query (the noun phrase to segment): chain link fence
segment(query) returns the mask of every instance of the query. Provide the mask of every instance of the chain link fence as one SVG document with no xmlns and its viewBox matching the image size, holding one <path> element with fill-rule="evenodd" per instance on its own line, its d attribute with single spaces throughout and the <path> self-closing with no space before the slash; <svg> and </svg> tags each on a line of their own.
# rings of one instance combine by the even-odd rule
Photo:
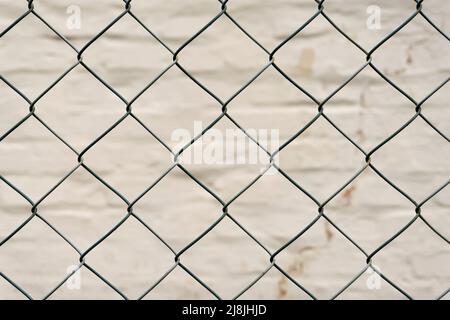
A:
<svg viewBox="0 0 450 320">
<path fill-rule="evenodd" d="M 234 295 L 234 299 L 239 298 L 264 278 L 269 271 L 276 269 L 288 279 L 297 289 L 313 299 L 318 298 L 311 290 L 276 261 L 279 255 L 321 221 L 326 221 L 365 257 L 364 267 L 330 298 L 338 298 L 368 270 L 372 270 L 405 298 L 413 298 L 402 286 L 374 266 L 372 259 L 413 225 L 423 223 L 442 240 L 442 247 L 448 250 L 449 240 L 440 228 L 426 219 L 422 211 L 423 206 L 448 187 L 449 179 L 423 199 L 416 199 L 401 188 L 378 168 L 373 156 L 381 150 L 410 125 L 421 119 L 433 130 L 448 143 L 449 139 L 443 130 L 434 125 L 422 112 L 430 98 L 447 85 L 449 76 L 420 100 L 414 98 L 382 72 L 373 56 L 384 48 L 385 44 L 413 20 L 423 19 L 448 42 L 449 38 L 433 21 L 427 14 L 426 0 L 409 0 L 415 3 L 415 10 L 399 25 L 369 50 L 364 48 L 338 25 L 327 12 L 327 0 L 315 1 L 316 11 L 309 19 L 298 23 L 298 28 L 273 48 L 265 48 L 228 10 L 234 1 L 222 0 L 217 1 L 217 14 L 179 47 L 173 49 L 139 18 L 140 12 L 134 10 L 132 0 L 123 1 L 122 12 L 79 49 L 50 24 L 35 8 L 35 0 L 24 1 L 24 13 L 0 33 L 0 41 L 7 34 L 12 33 L 27 16 L 34 16 L 71 49 L 77 61 L 68 68 L 34 99 L 30 98 L 12 81 L 0 73 L 0 80 L 29 105 L 29 110 L 25 117 L 0 135 L 0 143 L 33 118 L 37 121 L 72 152 L 77 164 L 40 198 L 34 199 L 15 184 L 13 179 L 0 174 L 0 180 L 25 200 L 31 210 L 30 216 L 0 241 L 0 249 L 20 233 L 23 228 L 33 220 L 41 220 L 75 251 L 79 258 L 77 266 L 41 298 L 46 299 L 51 297 L 81 269 L 88 270 L 123 298 L 129 299 L 123 291 L 87 261 L 93 251 L 120 228 L 126 221 L 134 219 L 141 224 L 161 242 L 173 256 L 173 265 L 142 293 L 137 299 L 142 299 L 159 286 L 175 269 L 181 269 L 218 299 L 224 298 L 210 285 L 183 262 L 183 257 L 195 246 L 202 246 L 199 242 L 226 219 L 233 224 L 266 253 L 267 268 L 261 272 L 249 283 Z M 123 115 L 106 130 L 82 149 L 78 149 L 67 141 L 38 114 L 36 104 L 76 68 L 83 68 L 123 103 Z M 286 72 L 277 62 L 277 53 L 320 16 L 365 57 L 365 62 L 349 77 L 323 99 L 317 98 Z M 370 68 L 386 83 L 397 91 L 410 102 L 411 117 L 395 130 L 387 134 L 386 138 L 371 149 L 364 148 L 327 115 L 327 103 L 354 80 L 361 72 Z M 295 134 L 280 145 L 275 151 L 271 151 L 246 130 L 229 111 L 230 104 L 251 86 L 263 74 L 270 69 L 275 70 L 316 106 L 316 114 L 304 125 L 298 127 Z M 132 99 L 127 99 L 82 58 L 93 44 L 100 40 L 113 26 L 126 16 L 131 18 L 162 46 L 172 61 Z M 263 170 L 229 200 L 225 200 L 193 173 L 180 159 L 189 148 L 223 119 L 228 119 L 271 159 Z M 392 189 L 409 201 L 411 216 L 408 222 L 394 233 L 374 250 L 366 251 L 351 235 L 346 233 L 327 213 L 327 205 L 366 171 L 372 171 Z M 215 119 L 181 148 L 173 149 L 139 118 L 133 109 L 134 103 L 171 69 L 178 69 L 192 82 L 203 90 L 217 106 Z M 134 121 L 163 146 L 167 154 L 171 155 L 174 162 L 137 197 L 129 198 L 106 181 L 84 161 L 85 155 L 96 148 L 97 144 L 127 119 Z M 222 99 L 183 65 L 183 52 L 195 40 L 208 30 L 221 18 L 233 24 L 267 56 L 267 62 L 227 99 Z M 275 160 L 291 143 L 302 139 L 304 132 L 319 120 L 323 120 L 330 124 L 338 133 L 359 150 L 364 165 L 351 177 L 322 202 L 315 195 L 302 185 L 302 181 L 294 178 Z M 86 171 L 117 196 L 123 203 L 123 217 L 101 237 L 87 248 L 82 250 L 68 237 L 40 213 L 41 204 L 70 177 L 80 170 Z M 220 204 L 222 211 L 208 227 L 180 250 L 174 248 L 161 235 L 142 219 L 135 208 L 144 197 L 176 168 L 180 170 Z M 309 198 L 316 206 L 317 212 L 311 221 L 286 242 L 275 250 L 270 249 L 248 228 L 234 216 L 230 206 L 271 170 L 276 170 L 299 192 Z M 28 299 L 34 298 L 18 281 L 6 274 L 0 264 L 0 276 Z M 449 288 L 434 298 L 441 299 L 448 295 Z M 8 64 L 2 60 L 1 65 Z"/>
</svg>

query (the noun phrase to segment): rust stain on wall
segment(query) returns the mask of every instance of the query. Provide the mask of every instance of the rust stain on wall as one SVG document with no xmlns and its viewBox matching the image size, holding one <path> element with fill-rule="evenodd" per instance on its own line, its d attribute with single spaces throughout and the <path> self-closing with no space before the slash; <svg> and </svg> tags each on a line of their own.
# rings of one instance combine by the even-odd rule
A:
<svg viewBox="0 0 450 320">
<path fill-rule="evenodd" d="M 351 204 L 352 195 L 356 189 L 356 187 L 357 186 L 353 185 L 348 188 L 344 190 L 341 196 L 342 201 L 343 199 L 343 203 L 346 207 L 347 206 Z"/>
<path fill-rule="evenodd" d="M 312 73 L 313 69 L 313 65 L 315 61 L 315 53 L 314 49 L 310 48 L 307 48 L 303 49 L 300 55 L 299 64 L 299 73 L 304 76 L 310 76 Z"/>
<path fill-rule="evenodd" d="M 334 236 L 333 232 L 331 228 L 331 225 L 327 222 L 325 222 L 325 234 L 327 242 L 331 241 Z"/>
</svg>

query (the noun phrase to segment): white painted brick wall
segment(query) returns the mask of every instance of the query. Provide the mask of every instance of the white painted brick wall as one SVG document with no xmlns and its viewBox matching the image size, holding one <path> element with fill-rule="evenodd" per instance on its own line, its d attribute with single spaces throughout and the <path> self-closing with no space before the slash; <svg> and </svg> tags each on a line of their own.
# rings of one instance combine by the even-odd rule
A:
<svg viewBox="0 0 450 320">
<path fill-rule="evenodd" d="M 79 65 L 36 104 L 36 114 L 80 152 L 125 113 L 125 105 Z M 415 216 L 414 205 L 369 169 L 325 206 L 325 214 L 370 254 Z M 368 67 L 325 105 L 325 114 L 367 151 L 380 143 L 415 114 L 415 106 Z M 358 51 L 320 16 L 276 54 L 276 64 L 321 101 L 365 62 L 365 55 Z M 179 54 L 179 62 L 224 101 L 267 63 L 267 55 L 223 16 Z M 126 215 L 126 204 L 81 167 L 39 205 L 37 212 L 84 251 Z M 173 60 L 171 55 L 127 15 L 83 53 L 83 61 L 129 100 Z M 319 298 L 330 298 L 365 266 L 365 257 L 329 223 L 322 219 L 277 257 L 277 264 Z M 279 166 L 320 201 L 324 201 L 364 165 L 364 156 L 322 118 L 279 154 Z M 83 156 L 86 164 L 130 200 L 135 198 L 173 163 L 169 153 L 131 118 L 127 119 Z M 136 204 L 133 211 L 177 250 L 182 249 L 221 215 L 222 205 L 177 168 Z M 449 76 L 449 42 L 419 16 L 372 55 L 374 64 L 418 102 Z M 273 253 L 316 217 L 317 206 L 279 174 L 265 176 L 230 206 L 228 211 Z M 224 298 L 232 298 L 270 265 L 269 256 L 227 218 L 181 257 L 182 263 Z M 372 163 L 418 203 L 449 179 L 450 145 L 420 118 L 372 156 Z M 415 298 L 435 298 L 450 287 L 450 246 L 419 219 L 403 234 L 375 256 L 373 262 L 381 272 Z M 86 257 L 86 262 L 131 298 L 137 298 L 173 265 L 173 255 L 144 227 L 131 218 Z M 0 73 L 33 100 L 76 60 L 76 54 L 31 14 L 0 40 Z M 77 163 L 77 157 L 32 117 L 0 143 L 0 173 L 36 202 Z M 0 269 L 35 298 L 42 298 L 66 276 L 67 267 L 78 263 L 79 255 L 37 217 L 0 248 Z M 245 128 L 279 130 L 282 144 L 317 114 L 317 107 L 271 67 L 228 106 L 228 113 Z M 172 148 L 171 134 L 179 127 L 193 131 L 194 120 L 208 124 L 219 115 L 222 107 L 174 67 L 135 102 L 132 111 Z M 326 0 L 325 12 L 349 35 L 368 50 L 415 11 L 413 0 Z M 314 13 L 317 6 L 314 0 L 229 0 L 228 12 L 270 51 Z M 133 0 L 132 11 L 174 51 L 221 10 L 218 1 Z M 79 49 L 123 10 L 123 1 L 35 0 L 35 10 Z M 227 202 L 257 175 L 262 167 L 254 165 L 185 165 L 188 170 Z M 193 299 L 214 297 L 179 267 L 145 298 Z M 30 216 L 30 204 L 0 180 L 0 240 L 4 238 Z M 309 297 L 274 268 L 242 297 L 252 299 L 303 299 Z M 82 268 L 80 290 L 71 290 L 64 285 L 51 297 L 61 299 L 86 298 L 121 298 L 91 272 Z M 422 207 L 422 214 L 447 240 L 450 235 L 450 190 L 448 186 Z M 0 136 L 27 114 L 29 106 L 0 80 Z M 449 89 L 446 85 L 422 106 L 424 115 L 446 136 L 450 134 Z M 385 281 L 377 291 L 366 287 L 372 274 L 363 274 L 340 298 L 405 298 Z M 425 0 L 423 11 L 448 35 L 450 7 L 437 0 Z M 26 11 L 26 1 L 0 0 L 0 31 Z M 80 31 L 66 28 L 68 5 L 80 5 L 82 22 Z M 381 30 L 368 30 L 366 8 L 373 4 L 381 7 Z M 0 277 L 0 299 L 25 298 Z M 225 118 L 215 126 L 223 131 L 234 126 Z"/>
</svg>

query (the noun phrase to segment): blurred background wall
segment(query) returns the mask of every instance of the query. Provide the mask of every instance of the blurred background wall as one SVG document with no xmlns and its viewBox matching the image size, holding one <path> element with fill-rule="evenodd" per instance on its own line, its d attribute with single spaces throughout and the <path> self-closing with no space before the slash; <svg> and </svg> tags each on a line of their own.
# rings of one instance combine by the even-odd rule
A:
<svg viewBox="0 0 450 320">
<path fill-rule="evenodd" d="M 125 104 L 79 64 L 35 104 L 36 114 L 79 153 L 125 114 Z M 369 255 L 415 217 L 415 205 L 368 168 L 325 206 L 324 213 Z M 365 151 L 370 151 L 415 115 L 415 105 L 369 68 L 365 69 L 324 105 L 325 114 Z M 366 56 L 320 16 L 278 51 L 274 58 L 279 68 L 321 102 L 366 62 Z M 83 61 L 129 102 L 172 61 L 172 54 L 127 14 L 83 52 Z M 224 102 L 268 63 L 268 55 L 256 45 L 224 15 L 178 54 L 179 63 Z M 172 155 L 133 118 L 127 118 L 83 155 L 84 164 L 131 202 L 173 164 Z M 38 213 L 83 252 L 104 235 L 127 214 L 127 204 L 83 168 L 79 168 L 38 205 Z M 328 122 L 321 117 L 279 154 L 278 165 L 297 183 L 323 203 L 365 165 L 365 156 Z M 327 220 L 322 218 L 275 258 L 278 265 L 319 299 L 331 298 L 366 266 L 366 257 Z M 317 205 L 282 175 L 270 171 L 229 206 L 227 211 L 273 254 L 317 217 Z M 178 252 L 221 216 L 223 205 L 177 167 L 135 204 L 132 211 Z M 448 182 L 450 147 L 447 140 L 418 116 L 411 125 L 373 154 L 370 162 L 418 204 Z M 89 265 L 131 299 L 142 296 L 174 263 L 174 254 L 133 216 L 84 257 Z M 181 262 L 222 298 L 232 298 L 270 266 L 270 255 L 226 217 L 208 234 L 180 256 Z M 450 76 L 449 41 L 419 15 L 372 55 L 373 63 L 412 98 L 419 102 Z M 78 164 L 76 155 L 36 119 L 31 117 L 0 142 L 0 174 L 36 203 Z M 450 287 L 450 246 L 419 218 L 403 233 L 374 256 L 372 262 L 380 272 L 414 298 L 434 299 Z M 76 53 L 33 15 L 29 15 L 0 39 L 0 74 L 33 101 L 78 59 Z M 0 270 L 34 298 L 42 298 L 69 274 L 70 267 L 78 264 L 79 254 L 40 218 L 36 216 L 0 248 Z M 228 112 L 244 129 L 275 130 L 282 145 L 317 114 L 317 105 L 271 66 L 228 105 Z M 132 104 L 133 113 L 171 148 L 177 145 L 172 136 L 178 128 L 194 132 L 194 121 L 205 127 L 220 115 L 222 106 L 174 66 Z M 416 11 L 415 1 L 326 0 L 324 12 L 348 35 L 368 51 Z M 226 11 L 270 52 L 318 10 L 314 0 L 229 0 Z M 174 52 L 181 45 L 220 12 L 221 4 L 213 0 L 133 0 L 131 11 Z M 34 10 L 79 50 L 125 9 L 123 1 L 35 0 Z M 179 162 L 226 203 L 261 173 L 262 164 L 241 163 L 221 164 L 193 163 L 182 156 Z M 191 299 L 215 297 L 179 266 L 144 298 Z M 309 299 L 307 295 L 274 267 L 240 298 L 252 299 Z M 0 179 L 0 241 L 4 239 L 31 215 L 31 204 Z M 84 266 L 79 287 L 65 284 L 50 297 L 60 299 L 114 299 L 122 297 Z M 338 298 L 397 299 L 406 297 L 369 269 Z M 28 114 L 30 105 L 4 82 L 0 80 L 0 137 Z M 450 234 L 450 188 L 446 187 L 424 204 L 420 213 L 446 240 Z M 422 105 L 422 114 L 447 138 L 450 130 L 449 85 L 445 85 Z M 448 35 L 450 7 L 437 0 L 424 0 L 422 9 L 439 28 Z M 28 9 L 26 1 L 0 0 L 0 31 L 4 29 Z M 0 299 L 26 298 L 4 279 L 0 277 Z M 379 29 L 367 26 L 374 6 L 380 9 Z M 222 133 L 237 127 L 225 117 L 214 126 Z M 80 26 L 75 24 L 79 8 Z"/>
</svg>

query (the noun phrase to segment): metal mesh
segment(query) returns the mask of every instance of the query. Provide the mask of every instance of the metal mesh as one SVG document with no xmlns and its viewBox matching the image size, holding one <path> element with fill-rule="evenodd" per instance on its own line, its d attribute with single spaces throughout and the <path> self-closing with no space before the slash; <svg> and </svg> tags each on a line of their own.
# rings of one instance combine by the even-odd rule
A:
<svg viewBox="0 0 450 320">
<path fill-rule="evenodd" d="M 181 268 L 217 298 L 222 298 L 198 276 L 183 264 L 183 255 L 225 219 L 229 219 L 260 247 L 266 252 L 270 266 L 233 297 L 238 298 L 264 277 L 269 270 L 276 268 L 296 286 L 313 299 L 317 299 L 306 287 L 297 281 L 277 263 L 277 256 L 321 219 L 326 220 L 366 257 L 365 267 L 351 279 L 332 298 L 336 298 L 355 282 L 370 267 L 389 284 L 408 299 L 413 299 L 407 292 L 372 265 L 372 258 L 409 228 L 418 220 L 422 220 L 431 230 L 448 244 L 449 240 L 429 223 L 421 213 L 423 205 L 449 185 L 450 179 L 421 201 L 414 199 L 385 176 L 372 161 L 372 156 L 418 118 L 422 118 L 430 127 L 448 142 L 448 137 L 431 123 L 422 113 L 422 106 L 429 98 L 446 85 L 450 78 L 446 79 L 426 96 L 423 100 L 417 101 L 398 86 L 379 70 L 371 57 L 387 41 L 413 20 L 423 18 L 448 41 L 448 36 L 434 24 L 423 9 L 423 0 L 415 0 L 416 10 L 402 23 L 379 42 L 370 50 L 366 50 L 335 24 L 326 12 L 326 0 L 317 1 L 317 10 L 312 16 L 272 50 L 267 49 L 239 24 L 227 11 L 228 0 L 218 0 L 218 14 L 174 51 L 144 24 L 133 10 L 131 0 L 124 1 L 123 11 L 79 50 L 48 23 L 34 8 L 33 0 L 28 0 L 28 9 L 0 34 L 0 38 L 12 30 L 28 15 L 35 16 L 72 49 L 78 61 L 69 68 L 35 99 L 31 100 L 6 78 L 0 75 L 2 81 L 29 104 L 29 113 L 0 137 L 1 142 L 29 119 L 34 118 L 71 150 L 79 163 L 37 201 L 33 200 L 2 175 L 0 179 L 27 201 L 31 208 L 31 216 L 0 242 L 0 247 L 6 243 L 33 219 L 39 219 L 49 226 L 79 254 L 79 265 L 42 298 L 46 299 L 52 296 L 78 269 L 86 268 L 126 300 L 127 296 L 85 261 L 88 254 L 118 229 L 127 219 L 135 219 L 158 238 L 174 255 L 174 265 L 155 283 L 138 298 L 143 298 L 154 289 L 176 268 Z M 103 85 L 122 101 L 125 107 L 123 116 L 86 147 L 82 150 L 77 150 L 62 138 L 35 113 L 35 104 L 77 66 L 83 67 Z M 227 111 L 227 106 L 269 68 L 273 68 L 317 105 L 317 114 L 274 152 L 270 152 L 242 128 L 239 124 Z M 366 58 L 366 62 L 336 89 L 323 100 L 319 100 L 286 74 L 275 62 L 278 51 L 319 16 L 325 18 L 328 23 L 355 46 Z M 371 150 L 365 150 L 338 127 L 327 115 L 327 102 L 349 83 L 355 77 L 366 68 L 371 68 L 386 82 L 410 101 L 413 114 L 410 119 Z M 196 141 L 217 124 L 223 118 L 227 118 L 266 153 L 270 156 L 271 163 L 245 187 L 227 202 L 222 199 L 193 175 L 179 160 L 181 154 Z M 221 106 L 215 119 L 197 136 L 179 150 L 172 150 L 133 113 L 133 103 L 161 77 L 172 68 L 177 68 L 202 89 Z M 366 170 L 371 170 L 411 203 L 411 210 L 416 213 L 410 221 L 372 252 L 367 252 L 327 216 L 327 204 Z M 83 61 L 83 53 L 121 19 L 127 15 L 133 18 L 147 32 L 162 45 L 173 58 L 172 62 L 165 68 L 131 100 L 126 99 Z M 104 180 L 83 162 L 83 156 L 116 127 L 127 118 L 132 118 L 152 136 L 158 140 L 173 157 L 173 164 L 140 195 L 135 199 L 128 199 Z M 361 168 L 325 201 L 320 202 L 275 163 L 274 158 L 295 140 L 302 138 L 302 133 L 316 122 L 319 118 L 323 118 L 360 151 L 366 163 Z M 317 206 L 318 213 L 312 221 L 291 239 L 275 251 L 269 250 L 234 218 L 228 207 L 261 178 L 271 168 L 275 169 L 302 193 L 312 200 Z M 85 170 L 118 196 L 126 206 L 126 214 L 118 223 L 85 251 L 79 249 L 39 213 L 39 205 L 77 170 Z M 176 167 L 180 169 L 206 192 L 213 196 L 222 205 L 222 214 L 200 235 L 179 251 L 175 250 L 134 212 L 135 204 Z M 227 100 L 223 101 L 211 90 L 194 77 L 183 65 L 182 53 L 186 47 L 221 18 L 229 20 L 267 55 L 268 62 Z M 28 298 L 33 298 L 13 280 L 0 270 L 0 276 Z M 450 290 L 446 289 L 437 299 L 443 298 Z"/>
</svg>

